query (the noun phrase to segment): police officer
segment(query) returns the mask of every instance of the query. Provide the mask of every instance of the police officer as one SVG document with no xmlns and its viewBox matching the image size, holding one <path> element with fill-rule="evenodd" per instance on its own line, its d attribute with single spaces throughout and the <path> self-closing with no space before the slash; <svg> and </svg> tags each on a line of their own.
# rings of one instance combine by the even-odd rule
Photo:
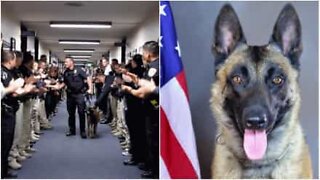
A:
<svg viewBox="0 0 320 180">
<path fill-rule="evenodd" d="M 19 108 L 19 104 L 17 99 L 14 95 L 14 93 L 9 93 L 2 99 L 1 104 L 1 178 L 15 177 L 17 176 L 8 172 L 8 160 L 9 152 L 11 148 L 13 142 L 15 125 L 16 112 Z M 1 81 L 4 87 L 9 87 L 9 85 L 13 80 L 13 76 L 12 69 L 15 67 L 16 59 L 15 53 L 11 51 L 2 51 L 1 62 Z"/>
<path fill-rule="evenodd" d="M 144 106 L 146 118 L 146 132 L 148 148 L 147 150 L 148 152 L 147 156 L 146 165 L 148 170 L 141 175 L 144 178 L 159 178 L 159 95 L 158 91 L 159 81 L 159 46 L 157 42 L 153 41 L 147 41 L 143 46 L 143 59 L 147 69 L 143 77 L 143 79 L 139 79 L 137 76 L 127 73 L 138 86 L 140 86 L 137 90 L 127 86 L 122 86 L 122 89 L 128 92 L 137 97 L 144 98 Z M 151 82 L 149 84 L 156 86 L 153 88 L 148 88 L 147 87 L 145 82 Z M 152 91 L 148 90 L 152 89 Z"/>
<path fill-rule="evenodd" d="M 151 171 L 148 171 L 142 174 L 142 177 L 149 178 L 159 178 L 159 94 L 155 93 L 151 93 L 150 95 L 145 97 L 146 113 L 147 141 L 149 148 L 149 157 L 147 158 L 151 167 Z M 148 41 L 143 46 L 143 59 L 146 63 L 147 69 L 146 73 L 144 75 L 144 79 L 154 82 L 157 87 L 159 86 L 159 46 L 157 42 L 153 41 Z"/>
<path fill-rule="evenodd" d="M 91 78 L 87 76 L 87 75 L 83 69 L 75 67 L 73 57 L 66 57 L 64 62 L 66 69 L 63 75 L 64 82 L 59 85 L 57 89 L 60 89 L 67 85 L 67 108 L 69 116 L 68 122 L 69 126 L 69 130 L 66 134 L 66 136 L 72 136 L 76 134 L 75 115 L 76 108 L 78 108 L 78 112 L 80 123 L 80 134 L 82 138 L 86 138 L 85 127 L 85 102 L 84 98 L 86 91 L 91 95 L 93 91 Z M 86 88 L 88 84 L 88 89 Z"/>
<path fill-rule="evenodd" d="M 145 162 L 146 147 L 146 134 L 145 123 L 144 118 L 145 120 L 145 114 L 143 111 L 143 100 L 140 98 L 133 95 L 129 93 L 126 93 L 125 96 L 127 108 L 126 113 L 126 124 L 127 124 L 130 136 L 130 149 L 131 157 L 123 162 L 126 165 L 132 165 L 141 164 Z M 130 62 L 131 68 L 125 68 L 131 73 L 135 75 L 140 78 L 142 78 L 145 72 L 145 68 L 143 68 L 143 64 L 142 55 L 136 53 Z M 124 84 L 134 88 L 139 88 L 135 84 L 130 81 Z M 124 75 L 124 80 L 126 77 Z"/>
<path fill-rule="evenodd" d="M 99 81 L 98 75 L 99 76 L 100 76 L 104 74 L 104 71 L 105 67 L 104 69 L 102 62 L 102 58 L 99 62 L 99 67 L 95 69 L 95 77 L 96 77 L 94 81 L 96 90 L 96 98 L 98 98 L 101 92 L 103 84 L 103 82 Z"/>
<path fill-rule="evenodd" d="M 101 77 L 104 76 L 105 70 L 108 64 L 109 64 L 109 60 L 103 57 L 103 59 L 101 59 L 99 63 L 99 67 L 96 69 L 95 78 L 96 76 L 94 83 L 95 83 L 96 91 L 96 99 L 98 99 L 101 93 L 102 89 L 104 85 L 104 81 L 100 81 L 105 77 Z M 108 113 L 111 113 L 109 112 L 108 112 L 110 108 L 110 103 L 107 103 L 108 99 L 108 96 L 104 96 L 103 100 L 102 98 L 103 103 L 100 103 L 99 108 L 103 112 L 103 116 L 101 120 L 100 119 L 100 124 L 106 124 L 108 119 L 107 118 Z"/>
</svg>

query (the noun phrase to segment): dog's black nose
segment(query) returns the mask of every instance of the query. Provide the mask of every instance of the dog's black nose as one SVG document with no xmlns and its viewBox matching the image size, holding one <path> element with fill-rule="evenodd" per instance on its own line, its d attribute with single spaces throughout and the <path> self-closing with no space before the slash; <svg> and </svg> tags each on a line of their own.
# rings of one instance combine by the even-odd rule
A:
<svg viewBox="0 0 320 180">
<path fill-rule="evenodd" d="M 246 108 L 244 111 L 243 118 L 245 127 L 249 129 L 263 129 L 267 127 L 268 122 L 267 113 L 261 108 L 251 107 L 253 108 Z"/>
<path fill-rule="evenodd" d="M 250 129 L 261 129 L 265 128 L 267 122 L 266 118 L 262 117 L 254 116 L 256 117 L 248 117 L 248 119 L 246 121 L 246 127 Z"/>
</svg>

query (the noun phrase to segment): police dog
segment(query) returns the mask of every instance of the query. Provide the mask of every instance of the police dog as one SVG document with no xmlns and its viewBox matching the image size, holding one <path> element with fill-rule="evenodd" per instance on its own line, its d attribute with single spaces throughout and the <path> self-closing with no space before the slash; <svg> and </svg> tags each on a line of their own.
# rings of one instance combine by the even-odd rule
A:
<svg viewBox="0 0 320 180">
<path fill-rule="evenodd" d="M 90 95 L 86 95 L 85 97 L 86 111 L 87 131 L 87 135 L 89 138 L 93 138 L 97 137 L 97 126 L 99 122 L 100 118 L 100 116 L 101 112 L 100 112 L 99 108 L 95 107 L 92 102 L 92 98 Z"/>
<path fill-rule="evenodd" d="M 97 137 L 97 125 L 100 119 L 100 114 L 98 109 L 93 107 L 88 107 L 87 110 L 87 135 L 89 138 L 93 138 Z"/>
<path fill-rule="evenodd" d="M 284 7 L 279 16 L 274 27 L 273 33 L 268 44 L 263 46 L 253 46 L 247 45 L 240 23 L 235 12 L 231 6 L 227 4 L 221 10 L 216 22 L 214 40 L 212 49 L 215 57 L 215 69 L 216 79 L 212 88 L 211 106 L 217 123 L 217 133 L 215 151 L 212 166 L 212 178 L 312 178 L 312 170 L 309 152 L 298 117 L 300 106 L 300 96 L 298 84 L 299 70 L 299 57 L 302 51 L 301 32 L 301 25 L 297 14 L 293 6 L 289 4 Z"/>
</svg>

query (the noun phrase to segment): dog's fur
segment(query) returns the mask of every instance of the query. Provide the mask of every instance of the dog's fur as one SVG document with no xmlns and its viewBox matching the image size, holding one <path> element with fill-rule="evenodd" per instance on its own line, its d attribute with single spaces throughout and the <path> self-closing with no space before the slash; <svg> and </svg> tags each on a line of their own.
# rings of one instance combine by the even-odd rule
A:
<svg viewBox="0 0 320 180">
<path fill-rule="evenodd" d="M 87 124 L 87 135 L 89 138 L 93 138 L 97 137 L 97 124 L 99 123 L 100 119 L 100 114 L 98 108 L 88 107 L 87 110 L 86 114 Z"/>
<path fill-rule="evenodd" d="M 312 170 L 310 156 L 309 152 L 298 117 L 300 106 L 300 94 L 298 85 L 299 69 L 299 58 L 302 51 L 301 30 L 299 19 L 297 14 L 292 5 L 288 4 L 283 9 L 279 16 L 274 28 L 269 44 L 262 46 L 251 46 L 247 45 L 241 26 L 236 14 L 230 5 L 225 5 L 220 12 L 215 25 L 215 33 L 213 45 L 213 53 L 215 56 L 215 69 L 216 79 L 212 88 L 211 108 L 212 108 L 217 125 L 217 136 L 213 161 L 212 166 L 212 178 L 221 178 L 312 178 Z M 243 111 L 251 102 L 259 105 L 264 104 L 265 110 L 269 114 L 266 127 L 268 144 L 266 152 L 261 160 L 249 160 L 246 155 L 243 146 L 243 133 L 245 125 L 243 121 Z M 284 82 L 277 86 L 268 82 L 274 77 L 270 69 L 274 74 L 279 73 L 284 77 Z M 237 73 L 244 77 L 243 84 L 239 85 L 232 84 L 232 76 Z"/>
</svg>

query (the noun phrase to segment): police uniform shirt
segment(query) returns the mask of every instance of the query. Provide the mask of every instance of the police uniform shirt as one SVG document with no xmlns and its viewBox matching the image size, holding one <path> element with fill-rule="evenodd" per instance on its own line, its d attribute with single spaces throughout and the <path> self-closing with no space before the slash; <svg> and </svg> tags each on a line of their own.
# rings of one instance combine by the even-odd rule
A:
<svg viewBox="0 0 320 180">
<path fill-rule="evenodd" d="M 20 76 L 21 74 L 24 79 L 27 78 L 31 77 L 33 75 L 32 71 L 25 66 L 23 65 L 22 64 L 19 68 L 19 71 L 18 69 Z M 33 93 L 29 93 L 21 96 L 19 96 L 19 100 L 22 102 L 24 102 L 32 98 L 35 98 L 36 96 L 37 95 Z"/>
<path fill-rule="evenodd" d="M 1 66 L 1 81 L 4 87 L 8 87 L 10 82 L 14 79 L 12 71 L 3 66 Z M 12 108 L 16 108 L 20 106 L 19 105 L 17 100 L 18 99 L 14 97 L 13 98 L 12 93 L 8 94 L 2 99 L 2 100 L 1 104 Z"/>
<path fill-rule="evenodd" d="M 147 65 L 147 69 L 145 74 L 144 77 L 145 79 L 149 80 L 153 79 L 153 82 L 154 80 L 156 86 L 159 86 L 159 59 L 157 59 L 151 62 Z"/>
<path fill-rule="evenodd" d="M 24 80 L 24 76 L 20 69 L 21 68 L 15 68 L 12 70 L 13 76 L 14 79 L 23 78 Z M 24 99 L 27 99 L 23 97 L 26 96 L 25 94 L 23 95 L 21 95 L 16 98 L 22 102 Z"/>
<path fill-rule="evenodd" d="M 18 68 L 14 68 L 13 73 L 14 80 L 15 79 L 22 78 L 24 77 L 20 69 Z"/>
<path fill-rule="evenodd" d="M 147 65 L 147 69 L 145 74 L 144 77 L 145 79 L 150 80 L 152 79 L 157 87 L 159 86 L 159 59 L 157 59 L 151 62 Z M 157 109 L 159 106 L 159 94 L 153 93 L 151 94 L 150 94 L 146 100 L 148 100 L 153 107 Z"/>
<path fill-rule="evenodd" d="M 80 68 L 75 67 L 73 70 L 67 69 L 65 71 L 63 77 L 64 83 L 66 84 L 67 88 L 67 92 L 72 93 L 83 93 L 84 87 L 85 89 L 86 83 L 84 82 L 87 78 L 87 75 L 85 71 Z"/>
</svg>

